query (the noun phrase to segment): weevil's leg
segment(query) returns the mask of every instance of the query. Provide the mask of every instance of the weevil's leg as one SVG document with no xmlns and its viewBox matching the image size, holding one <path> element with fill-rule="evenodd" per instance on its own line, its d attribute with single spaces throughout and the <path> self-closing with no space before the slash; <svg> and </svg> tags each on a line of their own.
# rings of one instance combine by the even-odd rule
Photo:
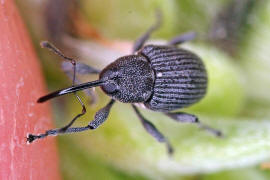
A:
<svg viewBox="0 0 270 180">
<path fill-rule="evenodd" d="M 88 130 L 95 129 L 103 123 L 104 123 L 108 116 L 111 108 L 115 101 L 113 100 L 111 100 L 108 104 L 97 112 L 93 121 L 90 122 L 87 126 L 83 127 L 70 127 L 68 128 L 64 131 L 61 130 L 64 128 L 66 127 L 64 127 L 59 129 L 54 129 L 46 131 L 44 134 L 35 135 L 31 134 L 28 135 L 27 140 L 28 143 L 31 143 L 36 140 L 44 138 L 48 136 L 55 136 L 63 134 L 74 133 L 80 132 Z"/>
<path fill-rule="evenodd" d="M 156 13 L 156 20 L 155 24 L 154 24 L 140 37 L 136 40 L 133 46 L 132 53 L 134 53 L 140 49 L 141 49 L 144 44 L 149 38 L 151 34 L 161 26 L 162 20 L 162 15 L 161 11 L 157 10 Z"/>
<path fill-rule="evenodd" d="M 167 147 L 168 154 L 173 154 L 173 148 L 167 138 L 165 138 L 163 134 L 160 132 L 159 131 L 151 122 L 144 118 L 135 105 L 132 105 L 133 108 L 136 114 L 139 118 L 144 127 L 149 134 L 153 136 L 156 140 L 162 143 L 165 143 Z"/>
<path fill-rule="evenodd" d="M 99 70 L 94 68 L 83 63 L 76 62 L 76 73 L 84 75 L 85 74 L 97 74 L 101 71 Z M 68 77 L 72 80 L 73 80 L 73 74 L 72 76 L 73 70 L 73 65 L 71 63 L 64 61 L 62 63 L 62 69 Z M 94 104 L 96 101 L 97 97 L 95 93 L 94 94 L 93 89 L 87 89 L 82 91 L 87 94 L 87 95 L 91 97 L 91 99 L 90 104 Z M 75 77 L 75 84 L 81 84 L 81 82 L 77 79 Z"/>
<path fill-rule="evenodd" d="M 222 132 L 209 126 L 204 124 L 200 122 L 197 116 L 191 114 L 180 112 L 174 112 L 170 113 L 171 112 L 167 113 L 163 113 L 178 122 L 185 123 L 195 123 L 199 126 L 198 127 L 208 131 L 216 136 L 221 137 L 223 136 Z"/>
<path fill-rule="evenodd" d="M 115 100 L 111 99 L 109 103 L 104 107 L 98 111 L 95 115 L 95 119 L 94 120 L 90 122 L 88 126 L 91 128 L 89 129 L 95 129 L 105 122 L 105 121 L 107 118 L 110 112 L 110 110 L 112 106 L 115 102 Z"/>
<path fill-rule="evenodd" d="M 186 32 L 188 33 L 182 34 L 171 39 L 168 43 L 168 45 L 176 45 L 174 46 L 181 44 L 185 42 L 190 41 L 196 38 L 196 33 L 194 32 Z"/>
</svg>

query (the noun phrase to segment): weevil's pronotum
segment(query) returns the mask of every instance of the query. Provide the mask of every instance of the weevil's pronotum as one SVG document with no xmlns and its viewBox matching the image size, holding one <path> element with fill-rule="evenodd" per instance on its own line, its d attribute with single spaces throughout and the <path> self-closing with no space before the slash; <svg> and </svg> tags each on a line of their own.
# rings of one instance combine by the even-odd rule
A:
<svg viewBox="0 0 270 180">
<path fill-rule="evenodd" d="M 82 106 L 82 112 L 73 118 L 71 122 L 62 128 L 49 130 L 42 134 L 37 135 L 29 134 L 26 139 L 30 143 L 37 139 L 63 134 L 79 132 L 95 129 L 105 122 L 115 101 L 119 101 L 125 103 L 130 103 L 146 131 L 154 137 L 158 142 L 165 143 L 169 154 L 173 154 L 173 149 L 168 139 L 149 121 L 143 117 L 136 105 L 141 105 L 150 110 L 164 113 L 167 116 L 178 122 L 196 123 L 201 128 L 207 130 L 217 136 L 222 136 L 221 132 L 201 123 L 195 115 L 182 112 L 171 112 L 171 111 L 190 106 L 203 98 L 206 93 L 207 87 L 207 73 L 204 64 L 198 56 L 187 50 L 176 47 L 182 43 L 191 40 L 195 37 L 195 33 L 188 33 L 175 37 L 165 45 L 144 45 L 149 38 L 152 32 L 160 26 L 161 22 L 160 18 L 157 18 L 157 22 L 144 34 L 134 43 L 132 55 L 121 57 L 110 64 L 101 71 L 84 64 L 76 62 L 74 59 L 67 57 L 52 45 L 47 42 L 42 42 L 41 45 L 47 48 L 66 60 L 71 62 L 73 68 L 68 72 L 73 72 L 73 83 L 71 87 L 53 92 L 38 99 L 39 104 L 53 98 L 73 92 Z M 86 109 L 81 99 L 76 93 L 79 90 L 100 86 L 104 93 L 111 97 L 110 102 L 104 107 L 97 112 L 93 120 L 87 125 L 83 127 L 70 127 L 78 118 L 86 113 Z M 92 74 L 99 74 L 98 80 L 75 85 L 76 81 L 76 73 L 83 74 L 87 73 Z M 66 68 L 67 62 L 64 62 L 64 67 Z"/>
</svg>

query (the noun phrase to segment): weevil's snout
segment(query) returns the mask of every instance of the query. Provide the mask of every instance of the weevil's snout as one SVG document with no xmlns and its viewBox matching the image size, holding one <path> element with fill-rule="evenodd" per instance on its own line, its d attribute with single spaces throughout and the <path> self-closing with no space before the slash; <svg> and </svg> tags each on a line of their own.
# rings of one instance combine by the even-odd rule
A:
<svg viewBox="0 0 270 180">
<path fill-rule="evenodd" d="M 152 93 L 153 87 L 154 82 L 153 73 L 148 62 L 143 57 L 137 56 L 126 56 L 120 58 L 105 68 L 100 74 L 100 78 L 106 82 L 101 87 L 103 91 L 114 99 L 126 103 L 137 103 L 146 101 L 150 97 Z"/>
</svg>

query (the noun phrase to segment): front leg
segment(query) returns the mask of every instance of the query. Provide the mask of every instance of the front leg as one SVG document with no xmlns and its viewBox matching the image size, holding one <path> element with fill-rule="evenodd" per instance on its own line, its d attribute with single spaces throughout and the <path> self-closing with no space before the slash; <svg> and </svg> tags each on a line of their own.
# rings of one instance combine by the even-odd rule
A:
<svg viewBox="0 0 270 180">
<path fill-rule="evenodd" d="M 151 135 L 158 141 L 162 143 L 165 143 L 167 147 L 168 154 L 171 155 L 173 154 L 173 148 L 168 140 L 164 136 L 151 122 L 144 118 L 135 105 L 132 105 L 133 108 L 137 116 L 138 116 L 146 131 Z"/>
<path fill-rule="evenodd" d="M 115 101 L 116 100 L 111 100 L 108 104 L 97 112 L 93 121 L 90 122 L 87 126 L 81 127 L 70 127 L 74 121 L 75 121 L 74 119 L 71 121 L 72 123 L 69 123 L 68 126 L 63 127 L 58 129 L 54 129 L 48 130 L 43 134 L 36 135 L 30 134 L 27 137 L 27 142 L 30 143 L 38 139 L 46 138 L 48 136 L 57 136 L 61 134 L 75 133 L 84 131 L 88 130 L 92 130 L 95 129 L 105 122 L 110 112 L 110 110 Z M 82 115 L 78 115 L 74 118 L 77 118 L 81 116 Z"/>
<path fill-rule="evenodd" d="M 198 127 L 208 131 L 209 132 L 213 134 L 218 137 L 222 137 L 223 136 L 222 132 L 209 126 L 204 124 L 200 122 L 197 116 L 190 114 L 182 112 L 172 112 L 167 113 L 163 113 L 178 122 L 185 123 L 195 123 L 199 126 Z"/>
</svg>

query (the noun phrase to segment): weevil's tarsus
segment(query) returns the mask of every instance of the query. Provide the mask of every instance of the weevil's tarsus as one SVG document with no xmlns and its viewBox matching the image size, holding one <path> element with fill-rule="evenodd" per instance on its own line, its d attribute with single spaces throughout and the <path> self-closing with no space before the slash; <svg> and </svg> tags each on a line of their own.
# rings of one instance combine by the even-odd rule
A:
<svg viewBox="0 0 270 180">
<path fill-rule="evenodd" d="M 136 40 L 133 46 L 132 53 L 133 53 L 137 51 L 142 48 L 146 41 L 148 40 L 152 33 L 160 27 L 162 23 L 162 14 L 160 10 L 158 8 L 156 11 L 156 20 L 155 24 L 154 24 L 141 36 Z"/>
<path fill-rule="evenodd" d="M 138 116 L 146 131 L 155 138 L 158 142 L 165 143 L 167 147 L 167 151 L 169 155 L 172 155 L 174 151 L 172 146 L 166 137 L 164 137 L 164 135 L 160 132 L 159 131 L 154 125 L 154 124 L 149 121 L 148 120 L 144 118 L 135 105 L 132 105 L 133 108 L 137 116 Z"/>
<path fill-rule="evenodd" d="M 196 37 L 196 33 L 194 32 L 189 32 L 182 34 L 175 37 L 171 39 L 168 43 L 168 45 L 176 45 L 174 46 L 181 44 L 185 42 L 194 40 Z"/>
<path fill-rule="evenodd" d="M 223 138 L 224 137 L 225 137 L 223 133 L 219 130 L 211 127 L 205 124 L 202 124 L 200 121 L 198 124 L 199 128 L 200 128 L 207 131 L 211 133 L 217 137 Z"/>
<path fill-rule="evenodd" d="M 48 136 L 56 136 L 62 134 L 75 133 L 85 131 L 91 129 L 89 125 L 88 125 L 84 127 L 75 127 L 66 129 L 65 131 L 61 131 L 62 128 L 58 129 L 54 129 L 46 131 L 44 134 L 35 135 L 31 134 L 28 135 L 27 140 L 28 143 L 32 143 L 34 141 L 38 139 L 40 139 L 44 138 Z"/>
<path fill-rule="evenodd" d="M 198 127 L 207 131 L 218 137 L 223 137 L 223 136 L 222 132 L 209 126 L 204 124 L 200 122 L 197 116 L 190 114 L 182 112 L 170 112 L 166 113 L 163 113 L 168 116 L 174 120 L 178 122 L 185 123 L 195 123 L 199 126 Z"/>
<path fill-rule="evenodd" d="M 48 136 L 55 136 L 63 134 L 76 133 L 88 130 L 92 130 L 95 129 L 103 123 L 104 123 L 106 119 L 107 119 L 110 112 L 110 110 L 115 101 L 116 100 L 111 99 L 111 101 L 103 108 L 98 111 L 95 116 L 95 119 L 88 124 L 87 126 L 83 127 L 70 127 L 74 122 L 76 119 L 85 114 L 85 112 L 83 109 L 82 113 L 77 115 L 68 125 L 58 129 L 54 129 L 46 131 L 44 134 L 35 135 L 31 134 L 30 133 L 27 137 L 27 142 L 30 143 L 38 139 L 40 139 L 44 138 Z"/>
</svg>

